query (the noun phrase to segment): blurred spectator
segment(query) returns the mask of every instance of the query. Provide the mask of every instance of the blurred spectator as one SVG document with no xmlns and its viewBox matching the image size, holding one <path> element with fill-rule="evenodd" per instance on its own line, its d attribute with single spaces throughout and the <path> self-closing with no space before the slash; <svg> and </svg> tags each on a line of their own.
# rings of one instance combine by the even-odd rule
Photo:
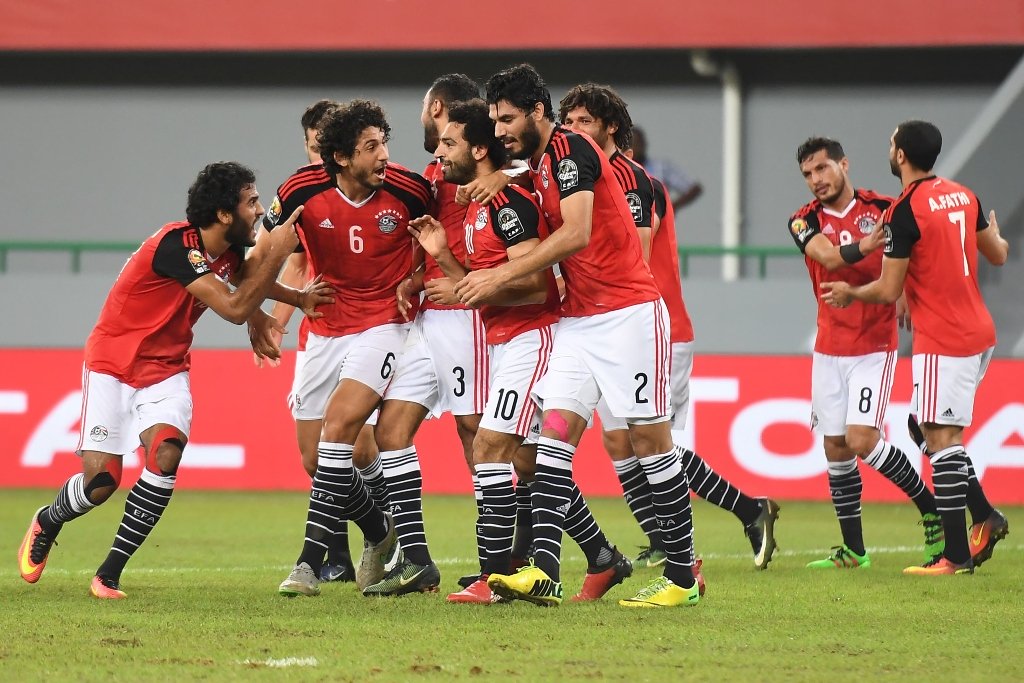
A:
<svg viewBox="0 0 1024 683">
<path fill-rule="evenodd" d="M 648 146 L 645 132 L 638 126 L 634 126 L 632 146 L 633 150 L 633 159 L 642 165 L 652 177 L 658 177 L 667 188 L 671 197 L 674 210 L 678 211 L 698 198 L 703 193 L 703 187 L 699 181 L 691 177 L 678 165 L 670 160 L 649 158 L 647 154 Z"/>
</svg>

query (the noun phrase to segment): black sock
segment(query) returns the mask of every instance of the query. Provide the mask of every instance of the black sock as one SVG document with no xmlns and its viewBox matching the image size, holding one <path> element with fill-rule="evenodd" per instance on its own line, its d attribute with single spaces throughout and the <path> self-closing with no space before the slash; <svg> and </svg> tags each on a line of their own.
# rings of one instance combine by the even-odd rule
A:
<svg viewBox="0 0 1024 683">
<path fill-rule="evenodd" d="M 494 573 L 509 574 L 510 568 L 512 543 L 517 507 L 516 496 L 512 481 L 512 463 L 482 463 L 475 465 L 476 474 L 482 491 L 482 513 L 480 517 L 479 527 L 486 549 L 486 557 L 481 573 L 488 574 Z"/>
<path fill-rule="evenodd" d="M 379 455 L 368 465 L 364 468 L 356 468 L 368 489 L 368 491 L 374 502 L 380 510 L 387 511 L 390 507 L 388 487 L 384 476 L 382 459 Z"/>
<path fill-rule="evenodd" d="M 56 536 L 63 524 L 85 514 L 96 506 L 89 499 L 84 490 L 84 474 L 78 473 L 67 480 L 59 491 L 53 503 L 39 514 L 39 522 L 42 529 L 51 537 Z"/>
<path fill-rule="evenodd" d="M 968 508 L 971 514 L 972 524 L 984 523 L 995 510 L 986 497 L 978 479 L 971 458 L 965 453 L 968 470 L 968 486 L 966 500 Z"/>
<path fill-rule="evenodd" d="M 476 540 L 478 560 L 481 574 L 483 573 L 487 558 L 487 552 L 484 537 L 484 532 L 481 525 L 484 513 L 483 498 L 483 494 L 479 478 L 475 472 L 472 476 L 474 491 L 474 496 L 477 513 L 474 528 Z"/>
<path fill-rule="evenodd" d="M 418 565 L 428 565 L 431 561 L 425 534 L 422 510 L 422 475 L 415 445 L 398 451 L 384 451 L 380 452 L 390 503 L 390 510 L 396 525 L 396 529 L 404 555 L 412 563 Z"/>
<path fill-rule="evenodd" d="M 653 500 L 649 483 L 642 467 L 635 456 L 621 461 L 613 461 L 613 465 L 623 490 L 623 495 L 632 514 L 649 540 L 650 546 L 657 549 L 662 549 L 662 544 L 661 534 L 654 511 Z"/>
<path fill-rule="evenodd" d="M 966 515 L 966 500 L 968 485 L 968 469 L 966 453 L 962 445 L 955 445 L 932 455 L 933 479 L 938 511 L 942 519 L 945 538 L 944 556 L 951 562 L 958 564 L 966 563 L 970 558 L 967 536 Z"/>
<path fill-rule="evenodd" d="M 305 528 L 304 545 L 296 564 L 306 562 L 316 575 L 320 574 L 330 537 L 334 532 L 340 519 L 351 519 L 359 526 L 368 542 L 378 543 L 387 535 L 387 526 L 383 513 L 370 499 L 367 488 L 352 463 L 353 445 L 320 441 L 318 448 L 318 465 L 312 484 Z"/>
<path fill-rule="evenodd" d="M 664 576 L 683 588 L 691 588 L 695 582 L 692 571 L 693 557 L 693 534 L 689 484 L 679 458 L 674 451 L 638 458 L 650 483 L 655 512 L 660 527 L 667 559 L 664 572 Z"/>
<path fill-rule="evenodd" d="M 519 478 L 515 488 L 517 503 L 517 508 L 514 539 L 511 554 L 514 559 L 524 560 L 530 555 L 530 547 L 533 541 L 531 483 Z"/>
<path fill-rule="evenodd" d="M 861 505 L 863 485 L 855 457 L 849 460 L 838 462 L 828 462 L 828 476 L 830 493 L 840 526 L 844 544 L 856 554 L 863 555 L 865 550 L 862 532 Z"/>
<path fill-rule="evenodd" d="M 542 436 L 538 441 L 535 480 L 531 485 L 535 555 L 535 565 L 545 572 L 552 581 L 560 581 L 560 558 L 561 542 L 565 517 L 569 507 L 573 487 L 572 474 L 572 459 L 576 448 L 566 442 Z"/>
<path fill-rule="evenodd" d="M 905 452 L 881 438 L 872 452 L 862 456 L 865 462 L 901 489 L 915 504 L 922 515 L 929 514 L 937 514 L 936 506 L 934 497 L 910 462 Z"/>
<path fill-rule="evenodd" d="M 155 474 L 147 469 L 143 469 L 142 474 L 127 496 L 123 516 L 109 553 L 106 559 L 97 571 L 97 575 L 113 581 L 118 581 L 126 563 L 142 544 L 159 521 L 171 498 L 176 478 L 175 474 Z"/>
<path fill-rule="evenodd" d="M 347 520 L 339 520 L 335 531 L 331 536 L 328 542 L 328 546 L 326 564 L 336 565 L 346 564 L 346 561 L 351 561 L 348 536 L 348 524 Z"/>
<path fill-rule="evenodd" d="M 564 532 L 579 545 L 588 561 L 588 571 L 596 571 L 605 567 L 614 556 L 614 550 L 597 523 L 578 488 L 573 484 L 570 495 L 569 506 L 565 516 L 564 525 Z"/>
<path fill-rule="evenodd" d="M 734 513 L 744 525 L 754 523 L 761 511 L 761 504 L 756 499 L 749 497 L 716 472 L 698 455 L 677 445 L 674 450 L 680 459 L 690 487 L 697 495 L 723 509 Z"/>
</svg>

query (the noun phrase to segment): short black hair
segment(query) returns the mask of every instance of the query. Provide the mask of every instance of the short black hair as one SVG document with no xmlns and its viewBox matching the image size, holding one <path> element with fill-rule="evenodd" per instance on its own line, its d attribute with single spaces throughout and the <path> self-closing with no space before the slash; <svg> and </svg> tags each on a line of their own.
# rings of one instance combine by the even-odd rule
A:
<svg viewBox="0 0 1024 683">
<path fill-rule="evenodd" d="M 533 66 L 527 63 L 523 63 L 498 72 L 489 78 L 486 84 L 486 101 L 490 106 L 504 99 L 524 112 L 532 112 L 537 103 L 543 103 L 545 110 L 545 116 L 553 122 L 554 116 L 550 93 L 543 79 Z"/>
<path fill-rule="evenodd" d="M 374 101 L 357 99 L 327 112 L 320 124 L 317 140 L 324 166 L 328 173 L 333 175 L 341 172 L 341 168 L 334 158 L 336 152 L 343 157 L 353 157 L 356 144 L 363 131 L 371 127 L 378 127 L 383 133 L 385 142 L 389 141 L 391 129 L 381 105 Z"/>
<path fill-rule="evenodd" d="M 910 120 L 899 124 L 894 136 L 894 145 L 896 149 L 902 149 L 908 161 L 917 169 L 927 172 L 932 170 L 942 147 L 942 139 L 941 132 L 933 123 L 917 120 Z"/>
<path fill-rule="evenodd" d="M 613 136 L 616 146 L 624 150 L 632 146 L 633 126 L 626 102 L 609 86 L 590 83 L 573 86 L 560 102 L 559 120 L 563 122 L 570 111 L 582 105 L 593 116 L 602 120 L 606 126 L 615 124 L 617 129 Z"/>
<path fill-rule="evenodd" d="M 234 214 L 240 201 L 240 195 L 243 189 L 256 183 L 255 173 L 247 167 L 237 162 L 216 162 L 208 165 L 202 169 L 189 189 L 187 197 L 186 218 L 192 226 L 203 228 L 211 225 L 218 221 L 217 212 L 223 210 Z"/>
<path fill-rule="evenodd" d="M 467 101 L 454 103 L 449 110 L 449 122 L 464 125 L 463 135 L 471 146 L 485 146 L 488 151 L 487 156 L 498 169 L 504 165 L 507 155 L 504 144 L 494 133 L 495 127 L 489 116 L 488 106 L 480 97 Z"/>
<path fill-rule="evenodd" d="M 310 105 L 304 112 L 300 120 L 303 132 L 312 129 L 316 129 L 319 125 L 326 113 L 332 109 L 340 106 L 340 103 L 332 100 L 322 99 Z"/>
<path fill-rule="evenodd" d="M 438 77 L 431 85 L 428 94 L 431 99 L 439 99 L 447 106 L 456 102 L 467 101 L 480 97 L 480 86 L 467 75 L 460 73 L 450 73 Z"/>
<path fill-rule="evenodd" d="M 846 157 L 843 147 L 839 142 L 831 138 L 818 136 L 811 136 L 798 147 L 796 154 L 798 165 L 801 164 L 808 158 L 821 150 L 825 150 L 829 159 L 837 162 Z"/>
</svg>

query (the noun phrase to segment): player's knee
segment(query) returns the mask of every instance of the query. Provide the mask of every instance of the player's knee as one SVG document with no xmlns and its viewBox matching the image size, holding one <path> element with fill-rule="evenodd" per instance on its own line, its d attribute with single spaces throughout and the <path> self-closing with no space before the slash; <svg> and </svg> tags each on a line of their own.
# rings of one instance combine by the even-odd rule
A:
<svg viewBox="0 0 1024 683">
<path fill-rule="evenodd" d="M 871 453 L 877 444 L 880 438 L 879 432 L 872 428 L 856 428 L 850 427 L 846 435 L 845 440 L 847 448 L 854 453 L 863 457 Z"/>
<path fill-rule="evenodd" d="M 827 461 L 832 462 L 842 462 L 848 460 L 855 455 L 847 445 L 846 437 L 842 436 L 826 436 L 823 440 L 824 449 Z"/>
<path fill-rule="evenodd" d="M 499 463 L 508 463 L 512 461 L 519 444 L 516 437 L 484 429 L 477 432 L 472 444 L 472 460 L 474 464 Z"/>
<path fill-rule="evenodd" d="M 113 457 L 108 460 L 102 469 L 96 472 L 86 473 L 86 480 L 84 491 L 86 498 L 95 505 L 99 505 L 105 502 L 118 489 L 122 476 L 122 460 L 118 457 Z"/>
<path fill-rule="evenodd" d="M 146 449 L 146 469 L 159 476 L 171 476 L 175 475 L 181 459 L 185 443 L 180 433 L 176 428 L 167 426 L 161 429 L 153 435 L 149 445 Z"/>
<path fill-rule="evenodd" d="M 633 457 L 633 451 L 629 436 L 628 430 L 614 430 L 612 431 L 606 431 L 602 433 L 603 444 L 606 451 L 613 461 L 620 461 Z"/>
<path fill-rule="evenodd" d="M 353 463 L 356 467 L 365 469 L 371 465 L 377 458 L 379 453 L 377 444 L 375 440 L 374 431 L 372 427 L 364 427 L 360 432 L 353 449 Z"/>
</svg>

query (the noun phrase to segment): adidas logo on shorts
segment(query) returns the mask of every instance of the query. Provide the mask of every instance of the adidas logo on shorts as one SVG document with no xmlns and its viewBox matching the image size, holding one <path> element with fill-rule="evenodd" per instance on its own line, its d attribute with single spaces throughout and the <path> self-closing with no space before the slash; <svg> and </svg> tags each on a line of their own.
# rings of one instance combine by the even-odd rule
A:
<svg viewBox="0 0 1024 683">
<path fill-rule="evenodd" d="M 955 416 L 953 412 L 950 408 L 947 408 L 942 414 L 941 416 L 945 418 L 954 418 Z"/>
</svg>

